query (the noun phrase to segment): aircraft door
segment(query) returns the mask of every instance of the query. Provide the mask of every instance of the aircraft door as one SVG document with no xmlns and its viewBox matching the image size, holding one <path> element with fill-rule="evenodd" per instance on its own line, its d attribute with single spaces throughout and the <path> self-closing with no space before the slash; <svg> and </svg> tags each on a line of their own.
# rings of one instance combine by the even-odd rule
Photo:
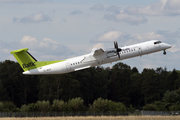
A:
<svg viewBox="0 0 180 120">
<path fill-rule="evenodd" d="M 70 71 L 71 69 L 71 64 L 70 63 L 66 63 L 66 67 L 67 71 Z"/>
</svg>

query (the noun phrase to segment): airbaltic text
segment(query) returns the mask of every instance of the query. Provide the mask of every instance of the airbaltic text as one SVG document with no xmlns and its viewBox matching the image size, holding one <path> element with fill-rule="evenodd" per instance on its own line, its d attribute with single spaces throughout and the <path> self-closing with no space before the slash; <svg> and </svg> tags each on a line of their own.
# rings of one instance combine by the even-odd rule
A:
<svg viewBox="0 0 180 120">
<path fill-rule="evenodd" d="M 36 65 L 32 62 L 27 63 L 29 64 L 24 64 L 26 63 L 22 64 L 23 68 L 27 68 L 35 66 Z"/>
</svg>

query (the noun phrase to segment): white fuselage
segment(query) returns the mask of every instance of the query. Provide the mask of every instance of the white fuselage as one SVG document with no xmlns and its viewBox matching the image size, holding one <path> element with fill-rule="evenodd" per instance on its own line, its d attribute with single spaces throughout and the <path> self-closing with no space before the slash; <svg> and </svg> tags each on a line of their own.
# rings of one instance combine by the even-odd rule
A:
<svg viewBox="0 0 180 120">
<path fill-rule="evenodd" d="M 91 53 L 77 57 L 66 59 L 65 61 L 52 64 L 35 69 L 28 71 L 23 72 L 23 74 L 60 74 L 67 73 L 79 70 L 85 69 L 91 67 L 98 66 L 104 64 L 126 59 L 152 53 L 160 51 L 165 50 L 171 47 L 172 46 L 165 43 L 158 43 L 158 40 L 153 40 L 149 41 L 141 43 L 123 47 L 119 47 L 123 50 L 120 53 L 119 51 L 120 56 L 120 60 L 118 57 L 116 53 L 112 51 L 115 49 L 103 50 L 105 51 L 97 55 L 94 55 L 94 51 L 91 52 Z"/>
</svg>

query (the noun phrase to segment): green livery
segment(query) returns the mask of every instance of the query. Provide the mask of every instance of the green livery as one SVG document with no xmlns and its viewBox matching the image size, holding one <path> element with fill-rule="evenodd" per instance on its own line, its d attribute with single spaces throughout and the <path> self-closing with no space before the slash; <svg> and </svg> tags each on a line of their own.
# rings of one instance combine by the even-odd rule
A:
<svg viewBox="0 0 180 120">
<path fill-rule="evenodd" d="M 16 51 L 11 51 L 11 55 L 12 53 L 16 59 L 24 71 L 26 71 L 38 68 L 44 66 L 59 62 L 65 61 L 66 60 L 51 61 L 43 61 L 39 62 L 28 52 L 28 48 L 22 48 L 24 49 L 14 50 Z"/>
</svg>

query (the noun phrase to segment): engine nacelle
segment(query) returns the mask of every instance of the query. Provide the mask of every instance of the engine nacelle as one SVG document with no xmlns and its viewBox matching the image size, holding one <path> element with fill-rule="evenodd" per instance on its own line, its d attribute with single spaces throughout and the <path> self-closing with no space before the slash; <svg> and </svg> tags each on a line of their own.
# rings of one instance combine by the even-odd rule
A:
<svg viewBox="0 0 180 120">
<path fill-rule="evenodd" d="M 117 50 L 115 49 L 110 49 L 106 50 L 106 53 L 107 57 L 112 57 L 117 55 Z"/>
</svg>

